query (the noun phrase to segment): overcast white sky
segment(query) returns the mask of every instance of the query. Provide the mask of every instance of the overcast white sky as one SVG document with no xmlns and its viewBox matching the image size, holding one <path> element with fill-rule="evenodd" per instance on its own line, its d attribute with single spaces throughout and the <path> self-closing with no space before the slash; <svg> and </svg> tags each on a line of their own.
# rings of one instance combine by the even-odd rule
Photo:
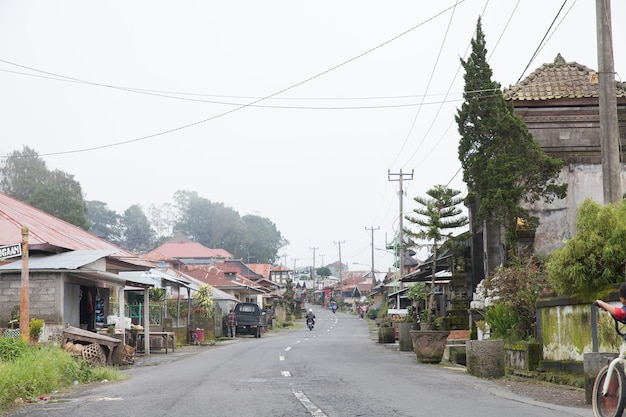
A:
<svg viewBox="0 0 626 417">
<path fill-rule="evenodd" d="M 311 265 L 315 248 L 317 266 L 339 260 L 338 241 L 342 259 L 353 271 L 371 266 L 370 228 L 374 227 L 375 267 L 380 270 L 390 269 L 394 257 L 383 249 L 397 231 L 399 214 L 398 175 L 389 180 L 388 172 L 405 174 L 405 214 L 416 208 L 412 198 L 441 183 L 466 193 L 457 156 L 458 132 L 453 118 L 462 101 L 463 75 L 458 58 L 467 56 L 478 16 L 482 14 L 493 77 L 506 88 L 561 53 L 564 58 L 597 70 L 595 0 L 566 1 L 561 0 L 369 1 L 123 1 L 0 1 L 0 156 L 28 145 L 39 153 L 51 169 L 63 169 L 81 183 L 87 200 L 101 200 L 120 213 L 133 204 L 141 204 L 146 212 L 150 205 L 170 202 L 176 189 L 191 190 L 214 202 L 222 202 L 243 214 L 253 214 L 270 218 L 290 244 L 280 252 L 289 267 Z M 622 80 L 626 80 L 626 25 L 615 24 L 626 17 L 626 2 L 614 0 L 612 8 L 615 67 Z"/>
</svg>

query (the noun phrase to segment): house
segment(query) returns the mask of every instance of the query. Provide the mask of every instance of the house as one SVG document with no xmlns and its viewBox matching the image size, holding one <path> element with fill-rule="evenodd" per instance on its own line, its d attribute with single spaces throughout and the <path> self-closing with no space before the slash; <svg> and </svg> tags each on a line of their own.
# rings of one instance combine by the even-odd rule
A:
<svg viewBox="0 0 626 417">
<path fill-rule="evenodd" d="M 123 317 L 124 312 L 109 301 L 124 299 L 124 287 L 129 286 L 141 288 L 146 292 L 151 285 L 121 276 L 122 271 L 143 271 L 151 269 L 153 265 L 73 225 L 6 195 L 0 192 L 0 246 L 18 243 L 22 240 L 22 226 L 28 229 L 28 267 L 29 317 L 44 319 L 46 324 L 47 339 L 59 337 L 58 333 L 66 324 L 86 330 L 95 330 L 107 324 L 107 316 L 116 315 Z M 0 267 L 0 323 L 8 323 L 20 309 L 22 281 L 22 261 L 6 260 Z"/>
<path fill-rule="evenodd" d="M 275 267 L 270 270 L 270 280 L 275 283 L 284 285 L 288 280 L 292 280 L 291 270 L 285 266 L 281 265 Z"/>
<path fill-rule="evenodd" d="M 549 254 L 555 249 L 563 246 L 565 241 L 574 235 L 578 207 L 587 198 L 603 204 L 603 183 L 599 107 L 599 88 L 596 71 L 576 62 L 567 62 L 559 53 L 552 63 L 543 64 L 520 82 L 504 90 L 504 98 L 512 103 L 516 114 L 520 116 L 546 153 L 565 162 L 559 179 L 568 185 L 567 197 L 550 203 L 537 202 L 528 206 L 530 214 L 539 218 L 539 226 L 532 236 L 522 236 L 520 244 L 535 253 Z M 473 291 L 477 283 L 499 262 L 491 260 L 494 251 L 482 249 L 492 247 L 485 237 L 482 229 L 472 230 L 472 259 Z M 616 94 L 620 141 L 620 161 L 626 160 L 626 83 L 616 82 Z M 621 164 L 622 191 L 626 190 L 626 166 Z M 469 205 L 470 217 L 479 207 Z"/>
<path fill-rule="evenodd" d="M 153 250 L 143 255 L 142 258 L 153 262 L 159 262 L 164 266 L 168 266 L 183 271 L 191 269 L 198 265 L 208 265 L 215 261 L 223 261 L 233 259 L 233 255 L 223 249 L 210 249 L 199 243 L 191 241 L 180 232 L 176 232 L 175 235 L 166 242 Z"/>
</svg>

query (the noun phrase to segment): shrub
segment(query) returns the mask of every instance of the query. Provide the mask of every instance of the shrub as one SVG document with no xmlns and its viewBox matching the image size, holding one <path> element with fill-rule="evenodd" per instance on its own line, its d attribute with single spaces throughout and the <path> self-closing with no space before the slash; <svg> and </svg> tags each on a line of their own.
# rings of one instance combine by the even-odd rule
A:
<svg viewBox="0 0 626 417">
<path fill-rule="evenodd" d="M 490 338 L 512 340 L 520 339 L 520 337 L 516 330 L 516 327 L 519 321 L 517 314 L 501 301 L 491 306 L 487 307 L 485 311 L 481 313 L 490 328 Z"/>
</svg>

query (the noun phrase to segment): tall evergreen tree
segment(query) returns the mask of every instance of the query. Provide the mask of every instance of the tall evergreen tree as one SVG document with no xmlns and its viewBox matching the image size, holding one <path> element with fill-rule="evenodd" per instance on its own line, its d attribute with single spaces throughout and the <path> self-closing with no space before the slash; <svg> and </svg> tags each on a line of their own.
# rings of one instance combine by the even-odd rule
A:
<svg viewBox="0 0 626 417">
<path fill-rule="evenodd" d="M 420 205 L 413 210 L 414 215 L 404 216 L 410 223 L 419 227 L 418 231 L 408 229 L 404 230 L 411 239 L 423 240 L 432 245 L 432 270 L 430 292 L 428 303 L 427 321 L 423 324 L 427 327 L 432 324 L 434 317 L 434 296 L 435 278 L 437 270 L 437 263 L 438 249 L 443 242 L 451 237 L 452 230 L 467 226 L 468 218 L 462 215 L 462 210 L 458 207 L 464 200 L 459 196 L 460 191 L 451 189 L 443 185 L 437 185 L 427 191 L 428 197 L 416 196 L 413 200 Z"/>
<path fill-rule="evenodd" d="M 516 226 L 519 219 L 523 219 L 533 231 L 538 224 L 538 219 L 531 216 L 522 204 L 543 200 L 549 203 L 555 198 L 565 198 L 568 184 L 558 184 L 558 177 L 563 165 L 561 160 L 547 156 L 519 116 L 514 113 L 513 106 L 504 99 L 500 84 L 492 80 L 492 71 L 486 60 L 487 50 L 480 19 L 478 19 L 475 37 L 472 41 L 472 51 L 467 61 L 461 60 L 465 73 L 464 101 L 457 114 L 456 119 L 461 137 L 458 152 L 463 171 L 463 178 L 468 187 L 468 191 L 474 195 L 478 204 L 477 221 L 495 225 L 496 229 L 503 227 L 506 232 L 498 246 L 514 249 L 516 242 Z"/>
</svg>

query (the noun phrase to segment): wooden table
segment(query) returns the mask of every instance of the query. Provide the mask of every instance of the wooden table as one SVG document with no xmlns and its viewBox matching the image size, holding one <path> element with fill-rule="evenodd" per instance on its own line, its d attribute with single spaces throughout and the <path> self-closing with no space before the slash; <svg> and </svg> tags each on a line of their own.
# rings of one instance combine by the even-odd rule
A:
<svg viewBox="0 0 626 417">
<path fill-rule="evenodd" d="M 167 354 L 170 340 L 172 344 L 172 351 L 175 351 L 175 332 L 155 331 L 150 331 L 149 334 L 150 337 L 155 336 L 159 336 L 163 338 L 165 346 L 165 351 Z M 136 333 L 137 337 L 136 342 L 136 346 L 137 350 L 144 351 L 144 344 L 143 340 L 145 339 L 145 331 L 139 329 Z"/>
<path fill-rule="evenodd" d="M 70 326 L 63 330 L 62 342 L 61 346 L 64 346 L 67 342 L 71 340 L 90 343 L 95 343 L 106 346 L 108 349 L 108 362 L 112 364 L 112 354 L 114 349 L 121 341 L 118 339 L 96 333 L 78 328 Z"/>
</svg>

